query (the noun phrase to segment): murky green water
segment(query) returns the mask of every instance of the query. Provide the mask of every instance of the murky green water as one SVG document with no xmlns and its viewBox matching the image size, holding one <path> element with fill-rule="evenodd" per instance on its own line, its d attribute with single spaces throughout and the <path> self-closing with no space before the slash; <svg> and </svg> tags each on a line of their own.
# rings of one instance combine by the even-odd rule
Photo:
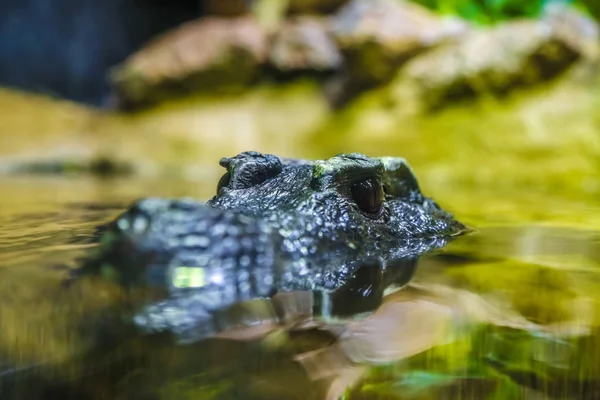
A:
<svg viewBox="0 0 600 400">
<path fill-rule="evenodd" d="M 218 339 L 184 348 L 173 348 L 160 340 L 127 342 L 107 353 L 94 355 L 87 329 L 102 329 L 106 322 L 91 315 L 111 299 L 107 289 L 93 286 L 66 297 L 59 293 L 65 270 L 56 266 L 75 267 L 78 259 L 90 249 L 95 227 L 113 218 L 135 199 L 144 196 L 192 196 L 205 199 L 212 195 L 215 185 L 180 181 L 108 181 L 84 179 L 18 177 L 0 180 L 0 367 L 5 371 L 0 379 L 0 399 L 40 399 L 61 398 L 96 399 L 320 399 L 345 394 L 347 399 L 600 399 L 600 202 L 546 197 L 531 192 L 505 194 L 457 189 L 438 192 L 426 184 L 427 192 L 477 231 L 450 244 L 444 250 L 420 258 L 413 286 L 392 295 L 373 317 L 351 323 L 341 340 L 321 331 L 290 335 L 276 330 L 253 342 Z"/>
</svg>

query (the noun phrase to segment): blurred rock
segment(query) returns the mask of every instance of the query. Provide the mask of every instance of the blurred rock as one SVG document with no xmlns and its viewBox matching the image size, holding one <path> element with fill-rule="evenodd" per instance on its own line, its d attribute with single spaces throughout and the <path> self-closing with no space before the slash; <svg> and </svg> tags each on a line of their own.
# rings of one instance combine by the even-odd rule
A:
<svg viewBox="0 0 600 400">
<path fill-rule="evenodd" d="M 582 54 L 581 60 L 565 74 L 568 82 L 587 87 L 593 86 L 600 82 L 600 28 L 595 20 L 578 10 L 565 4 L 557 3 L 551 3 L 545 7 L 542 17 L 543 21 L 555 27 L 562 37 L 565 40 Z"/>
<path fill-rule="evenodd" d="M 344 97 L 352 96 L 353 93 L 390 80 L 400 65 L 415 56 L 441 43 L 458 38 L 467 31 L 467 25 L 460 20 L 441 18 L 419 5 L 404 1 L 388 0 L 353 0 L 334 16 L 331 23 L 332 32 L 344 55 L 347 69 L 345 77 L 339 88 L 335 89 L 330 93 L 334 103 L 344 102 Z"/>
<path fill-rule="evenodd" d="M 565 4 L 559 3 L 552 3 L 545 7 L 541 20 L 553 27 L 562 38 L 575 48 L 579 49 L 583 56 L 590 58 L 598 58 L 598 51 L 600 36 L 600 32 L 598 24 L 592 18 Z"/>
<path fill-rule="evenodd" d="M 166 98 L 195 91 L 216 92 L 235 90 L 243 87 L 255 77 L 259 67 L 266 60 L 267 52 L 266 34 L 251 17 L 229 18 L 208 17 L 187 23 L 157 38 L 127 59 L 124 63 L 113 70 L 110 78 L 120 107 L 135 107 L 154 103 Z"/>
<path fill-rule="evenodd" d="M 209 0 L 204 2 L 203 9 L 204 13 L 208 15 L 231 16 L 237 16 L 246 15 L 250 13 L 250 2 L 246 0 Z"/>
<path fill-rule="evenodd" d="M 459 100 L 477 97 L 485 94 L 504 95 L 517 88 L 527 87 L 556 77 L 581 58 L 583 50 L 580 45 L 581 41 L 572 39 L 572 35 L 578 37 L 581 33 L 574 29 L 568 31 L 568 36 L 562 24 L 547 21 L 515 20 L 489 30 L 471 32 L 463 41 L 433 51 L 418 58 L 407 65 L 400 75 L 396 95 L 409 96 L 395 101 L 419 101 L 424 110 L 438 109 Z"/>
<path fill-rule="evenodd" d="M 327 31 L 327 28 L 323 20 L 315 17 L 304 16 L 290 19 L 281 24 L 279 28 L 273 35 L 271 39 L 269 58 L 270 64 L 278 71 L 284 73 L 305 72 L 310 71 L 319 72 L 335 70 L 341 66 L 342 56 L 333 39 Z"/>
</svg>

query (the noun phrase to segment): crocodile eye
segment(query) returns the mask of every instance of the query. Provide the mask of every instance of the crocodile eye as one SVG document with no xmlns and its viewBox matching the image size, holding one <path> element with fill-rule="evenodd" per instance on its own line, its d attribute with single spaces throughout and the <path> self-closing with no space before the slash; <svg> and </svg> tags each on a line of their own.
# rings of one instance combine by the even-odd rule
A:
<svg viewBox="0 0 600 400">
<path fill-rule="evenodd" d="M 231 176 L 229 172 L 226 172 L 219 180 L 217 186 L 217 193 L 218 195 L 222 188 L 228 186 L 230 182 Z"/>
<path fill-rule="evenodd" d="M 383 203 L 383 189 L 381 184 L 376 178 L 371 178 L 355 183 L 351 188 L 352 198 L 363 212 L 371 214 L 375 214 L 379 212 Z"/>
</svg>

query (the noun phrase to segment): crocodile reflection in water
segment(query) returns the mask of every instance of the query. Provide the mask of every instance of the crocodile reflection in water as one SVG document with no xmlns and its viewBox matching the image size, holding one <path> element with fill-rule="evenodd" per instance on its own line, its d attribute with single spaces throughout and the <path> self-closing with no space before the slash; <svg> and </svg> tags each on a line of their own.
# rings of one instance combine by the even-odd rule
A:
<svg viewBox="0 0 600 400">
<path fill-rule="evenodd" d="M 373 158 L 357 153 L 338 155 L 326 160 L 313 161 L 286 159 L 255 152 L 246 152 L 219 162 L 227 171 L 217 185 L 217 195 L 204 204 L 189 199 L 171 200 L 152 198 L 140 200 L 111 224 L 103 235 L 98 253 L 82 269 L 115 280 L 130 289 L 143 289 L 144 298 L 131 316 L 134 326 L 144 332 L 172 332 L 180 342 L 192 342 L 225 329 L 230 321 L 220 317 L 220 313 L 237 303 L 259 298 L 271 298 L 279 293 L 302 291 L 315 293 L 315 307 L 326 313 L 345 314 L 373 310 L 380 302 L 384 289 L 405 283 L 409 277 L 419 254 L 442 246 L 452 237 L 466 232 L 466 227 L 422 194 L 414 174 L 404 159 L 391 157 Z"/>
</svg>

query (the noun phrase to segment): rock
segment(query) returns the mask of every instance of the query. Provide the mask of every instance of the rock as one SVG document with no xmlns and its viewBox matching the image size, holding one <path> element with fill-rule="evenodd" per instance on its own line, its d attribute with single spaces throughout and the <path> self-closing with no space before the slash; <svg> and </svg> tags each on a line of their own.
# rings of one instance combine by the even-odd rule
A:
<svg viewBox="0 0 600 400">
<path fill-rule="evenodd" d="M 269 63 L 278 71 L 284 73 L 304 72 L 308 71 L 321 72 L 339 69 L 342 62 L 342 56 L 333 39 L 327 31 L 323 20 L 315 17 L 304 16 L 289 19 L 283 23 L 273 35 L 270 42 Z"/>
<path fill-rule="evenodd" d="M 205 17 L 185 24 L 157 38 L 127 59 L 123 64 L 116 67 L 111 74 L 111 82 L 121 106 L 135 107 L 154 103 L 171 96 L 197 91 L 208 91 L 215 92 L 242 88 L 255 77 L 260 66 L 266 61 L 267 51 L 267 38 L 260 26 L 250 17 L 229 18 Z"/>
<path fill-rule="evenodd" d="M 489 30 L 471 32 L 462 42 L 437 49 L 410 62 L 400 74 L 395 97 L 408 94 L 411 98 L 395 99 L 396 102 L 419 101 L 424 110 L 438 109 L 461 99 L 476 97 L 485 94 L 504 95 L 519 87 L 525 87 L 554 78 L 574 63 L 581 55 L 581 49 L 563 34 L 558 26 L 543 21 L 523 20 L 514 20 Z"/>
<path fill-rule="evenodd" d="M 565 78 L 571 83 L 587 87 L 593 86 L 600 81 L 600 29 L 597 22 L 592 18 L 576 9 L 565 4 L 557 3 L 551 3 L 546 6 L 542 15 L 541 20 L 555 28 L 558 34 L 581 54 L 581 60 L 565 74 Z"/>
<path fill-rule="evenodd" d="M 440 18 L 422 6 L 401 0 L 353 0 L 334 16 L 331 23 L 332 32 L 345 58 L 346 64 L 346 75 L 341 94 L 333 97 L 344 97 L 354 91 L 361 90 L 389 81 L 395 74 L 400 65 L 415 56 L 439 44 L 456 39 L 467 31 L 467 25 L 460 20 Z"/>
<path fill-rule="evenodd" d="M 541 20 L 554 28 L 561 36 L 563 40 L 568 41 L 570 46 L 578 49 L 584 57 L 593 59 L 598 57 L 598 48 L 600 44 L 600 29 L 596 21 L 572 7 L 561 3 L 551 3 L 545 7 Z"/>
</svg>

